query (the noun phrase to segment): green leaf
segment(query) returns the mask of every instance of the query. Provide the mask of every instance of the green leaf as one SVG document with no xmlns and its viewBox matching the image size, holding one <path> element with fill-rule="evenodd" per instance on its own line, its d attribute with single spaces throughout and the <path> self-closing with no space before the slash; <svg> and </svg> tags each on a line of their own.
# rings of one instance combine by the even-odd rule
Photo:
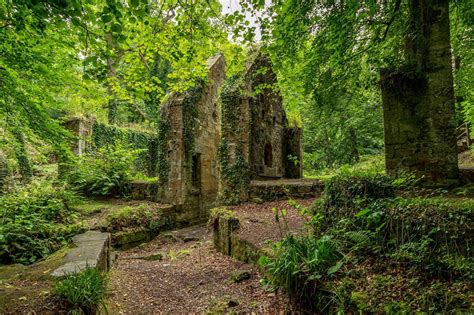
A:
<svg viewBox="0 0 474 315">
<path fill-rule="evenodd" d="M 101 16 L 101 19 L 104 24 L 111 22 L 113 18 L 111 14 L 105 14 Z"/>
<path fill-rule="evenodd" d="M 365 209 L 364 209 L 355 214 L 356 218 L 357 216 L 358 218 L 363 216 L 367 214 L 370 210 L 367 208 Z"/>
<path fill-rule="evenodd" d="M 122 30 L 122 26 L 123 25 L 119 24 L 115 23 L 117 24 L 113 24 L 111 28 L 112 32 L 116 33 L 120 33 Z"/>
<path fill-rule="evenodd" d="M 336 264 L 328 269 L 327 274 L 330 275 L 335 273 L 342 267 L 343 263 L 342 261 L 338 261 Z"/>
</svg>

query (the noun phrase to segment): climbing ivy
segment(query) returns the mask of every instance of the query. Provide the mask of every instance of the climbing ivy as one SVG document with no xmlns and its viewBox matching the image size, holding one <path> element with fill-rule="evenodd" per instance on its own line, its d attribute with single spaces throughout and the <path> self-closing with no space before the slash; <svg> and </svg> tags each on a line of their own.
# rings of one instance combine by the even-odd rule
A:
<svg viewBox="0 0 474 315">
<path fill-rule="evenodd" d="M 187 91 L 182 104 L 183 116 L 184 142 L 184 150 L 186 158 L 191 158 L 192 153 L 194 149 L 194 141 L 195 143 L 194 135 L 197 119 L 198 114 L 196 104 L 201 98 L 205 85 L 205 81 L 201 79 L 198 79 L 195 86 Z"/>
<path fill-rule="evenodd" d="M 221 177 L 224 184 L 224 188 L 221 197 L 224 203 L 229 204 L 239 204 L 241 201 L 241 195 L 247 192 L 250 180 L 250 170 L 249 165 L 244 156 L 242 144 L 240 142 L 235 149 L 235 157 L 234 161 L 231 160 L 230 155 L 228 141 L 224 138 L 222 138 L 219 148 L 218 155 L 220 165 Z"/>
<path fill-rule="evenodd" d="M 159 142 L 156 134 L 118 127 L 97 122 L 93 123 L 92 138 L 92 146 L 98 148 L 115 145 L 115 144 L 120 143 L 126 145 L 131 149 L 137 150 L 143 150 L 139 155 L 135 163 L 135 167 L 137 171 L 145 173 L 148 176 L 156 176 L 157 172 L 158 156 L 158 150 Z"/>
<path fill-rule="evenodd" d="M 240 103 L 242 99 L 243 95 L 242 87 L 243 85 L 243 78 L 242 74 L 236 74 L 227 79 L 222 89 L 220 97 L 222 108 L 222 121 L 223 119 L 222 127 L 227 131 L 235 130 L 237 128 L 237 124 L 240 118 Z"/>
<path fill-rule="evenodd" d="M 158 131 L 158 142 L 157 161 L 158 173 L 160 181 L 164 183 L 168 181 L 168 175 L 170 166 L 167 155 L 168 148 L 167 144 L 170 136 L 171 124 L 168 117 L 166 117 L 163 113 L 159 116 Z"/>
<path fill-rule="evenodd" d="M 240 73 L 232 76 L 226 80 L 222 89 L 220 97 L 222 116 L 222 130 L 223 136 L 220 142 L 218 154 L 222 181 L 224 185 L 221 197 L 224 203 L 229 204 L 237 204 L 241 202 L 241 196 L 247 192 L 250 179 L 250 169 L 247 161 L 244 156 L 242 143 L 234 136 L 243 133 L 243 128 L 248 128 L 239 124 L 241 113 L 241 104 L 244 97 L 244 75 Z M 235 158 L 231 160 L 231 154 L 229 148 L 229 142 L 236 143 L 235 152 Z"/>
</svg>

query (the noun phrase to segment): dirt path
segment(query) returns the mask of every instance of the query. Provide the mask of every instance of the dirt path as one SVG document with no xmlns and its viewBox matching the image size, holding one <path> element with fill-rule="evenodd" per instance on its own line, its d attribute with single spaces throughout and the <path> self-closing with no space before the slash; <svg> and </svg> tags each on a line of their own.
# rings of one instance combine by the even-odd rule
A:
<svg viewBox="0 0 474 315">
<path fill-rule="evenodd" d="M 142 247 L 119 252 L 117 260 L 110 274 L 110 286 L 111 292 L 109 302 L 111 313 L 128 314 L 139 314 L 207 312 L 215 313 L 232 312 L 240 312 L 277 313 L 289 310 L 288 302 L 284 294 L 266 292 L 259 283 L 261 276 L 255 267 L 236 261 L 215 251 L 211 241 L 211 235 L 203 225 L 174 235 L 163 236 L 156 239 Z M 237 270 L 245 270 L 250 272 L 250 279 L 236 283 L 231 280 L 231 274 Z M 142 259 L 153 254 L 164 255 L 162 260 L 148 260 Z"/>
</svg>

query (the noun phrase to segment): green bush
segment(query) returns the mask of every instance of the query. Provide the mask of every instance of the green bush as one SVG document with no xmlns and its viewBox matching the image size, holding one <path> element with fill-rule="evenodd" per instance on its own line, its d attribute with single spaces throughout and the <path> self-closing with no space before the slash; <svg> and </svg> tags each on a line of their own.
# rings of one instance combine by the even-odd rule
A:
<svg viewBox="0 0 474 315">
<path fill-rule="evenodd" d="M 70 206 L 77 201 L 77 196 L 73 193 L 66 190 L 61 186 L 54 186 L 49 182 L 34 182 L 15 193 L 0 197 L 0 264 L 16 263 L 30 264 L 41 258 L 46 256 L 63 245 L 69 237 L 75 234 L 80 227 L 76 224 L 77 214 Z"/>
<path fill-rule="evenodd" d="M 133 164 L 140 150 L 131 150 L 118 145 L 111 147 L 107 146 L 99 149 L 95 152 L 87 154 L 79 158 L 76 162 L 71 164 L 66 179 L 70 184 L 73 189 L 88 196 L 100 196 L 123 195 L 126 191 L 127 184 L 133 176 Z"/>
<path fill-rule="evenodd" d="M 73 310 L 79 310 L 86 314 L 96 314 L 99 307 L 103 306 L 105 305 L 106 283 L 107 283 L 105 275 L 93 268 L 86 268 L 86 270 L 80 273 L 67 275 L 65 278 L 57 281 L 54 290 L 56 295 L 67 301 Z"/>
</svg>

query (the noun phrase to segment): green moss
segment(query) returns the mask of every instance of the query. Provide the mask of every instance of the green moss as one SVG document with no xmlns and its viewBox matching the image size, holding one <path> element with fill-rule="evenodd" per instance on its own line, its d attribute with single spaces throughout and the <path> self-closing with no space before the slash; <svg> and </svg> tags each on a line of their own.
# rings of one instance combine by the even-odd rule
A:
<svg viewBox="0 0 474 315">
<path fill-rule="evenodd" d="M 225 207 L 219 207 L 211 209 L 210 214 L 210 221 L 214 221 L 215 219 L 220 217 L 227 220 L 227 219 L 236 218 L 235 213 L 235 212 Z"/>
</svg>

